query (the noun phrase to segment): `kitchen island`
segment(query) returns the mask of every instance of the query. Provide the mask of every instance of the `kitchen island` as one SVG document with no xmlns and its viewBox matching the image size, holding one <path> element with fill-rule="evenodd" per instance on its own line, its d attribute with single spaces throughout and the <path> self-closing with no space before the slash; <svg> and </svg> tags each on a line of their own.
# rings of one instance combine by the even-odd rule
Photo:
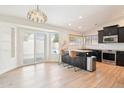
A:
<svg viewBox="0 0 124 93">
<path fill-rule="evenodd" d="M 81 53 L 88 53 L 92 52 L 92 50 L 86 49 L 71 49 L 68 51 L 73 51 Z"/>
<path fill-rule="evenodd" d="M 70 49 L 67 54 L 67 51 L 66 54 L 62 55 L 62 62 L 67 63 L 65 64 L 70 64 L 71 61 L 73 66 L 73 62 L 75 66 L 80 68 L 81 69 L 87 70 L 87 57 L 93 56 L 92 55 L 92 50 L 84 50 L 74 49 Z M 73 61 L 71 57 L 69 56 L 69 52 L 76 52 L 76 59 Z"/>
</svg>

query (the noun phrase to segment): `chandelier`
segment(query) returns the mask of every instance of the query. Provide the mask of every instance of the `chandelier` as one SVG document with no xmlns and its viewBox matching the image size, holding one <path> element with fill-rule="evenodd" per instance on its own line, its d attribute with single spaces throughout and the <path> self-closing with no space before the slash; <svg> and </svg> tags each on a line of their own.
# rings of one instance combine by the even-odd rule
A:
<svg viewBox="0 0 124 93">
<path fill-rule="evenodd" d="M 34 9 L 28 12 L 27 14 L 27 18 L 32 21 L 38 23 L 45 23 L 47 21 L 47 17 L 45 13 L 41 11 L 40 10 L 38 4 L 36 8 L 37 9 Z"/>
</svg>

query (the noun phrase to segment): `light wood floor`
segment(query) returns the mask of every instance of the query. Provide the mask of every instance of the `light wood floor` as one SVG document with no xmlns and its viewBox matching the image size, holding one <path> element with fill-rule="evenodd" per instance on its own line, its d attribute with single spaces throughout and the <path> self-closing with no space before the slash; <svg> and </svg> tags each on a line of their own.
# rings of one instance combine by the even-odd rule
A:
<svg viewBox="0 0 124 93">
<path fill-rule="evenodd" d="M 114 66 L 106 64 L 101 63 L 97 63 L 97 70 L 94 72 L 88 72 L 83 70 L 76 72 L 75 73 L 73 69 L 68 69 L 62 66 L 55 63 L 43 63 L 41 64 L 33 65 L 20 68 L 17 69 L 9 72 L 2 75 L 0 75 L 0 87 L 7 87 L 5 88 L 15 87 L 19 88 L 22 87 L 29 88 L 36 87 L 34 88 L 40 87 L 47 88 L 51 87 L 64 88 L 70 88 L 74 87 L 78 88 L 83 87 L 107 87 L 105 88 L 112 87 L 124 87 L 124 67 Z"/>
</svg>

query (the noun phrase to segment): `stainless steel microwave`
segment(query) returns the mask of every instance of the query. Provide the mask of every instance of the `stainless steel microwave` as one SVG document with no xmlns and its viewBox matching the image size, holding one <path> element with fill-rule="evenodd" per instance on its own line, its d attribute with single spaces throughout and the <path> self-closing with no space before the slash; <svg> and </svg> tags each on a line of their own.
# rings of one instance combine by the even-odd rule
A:
<svg viewBox="0 0 124 93">
<path fill-rule="evenodd" d="M 103 36 L 103 43 L 117 43 L 118 41 L 118 35 L 113 35 L 109 36 Z"/>
</svg>

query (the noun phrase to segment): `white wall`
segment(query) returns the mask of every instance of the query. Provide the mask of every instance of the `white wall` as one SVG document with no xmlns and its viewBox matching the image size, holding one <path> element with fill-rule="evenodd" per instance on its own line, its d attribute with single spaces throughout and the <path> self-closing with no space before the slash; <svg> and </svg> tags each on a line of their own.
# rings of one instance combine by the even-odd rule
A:
<svg viewBox="0 0 124 93">
<path fill-rule="evenodd" d="M 10 46 L 13 46 L 11 44 L 12 40 L 11 37 L 11 33 L 13 26 L 2 24 L 0 24 L 0 74 L 1 74 L 14 68 L 17 66 L 17 62 L 16 57 L 17 57 L 16 53 L 16 41 L 15 44 L 15 48 Z M 15 57 L 12 57 L 12 52 L 14 52 L 12 48 L 14 48 L 15 50 Z"/>
<path fill-rule="evenodd" d="M 104 49 L 117 50 L 124 50 L 124 43 L 114 43 L 110 44 L 104 44 L 90 45 L 86 45 L 86 48 L 95 49 Z M 98 34 L 98 30 L 102 30 L 104 28 L 102 27 L 109 26 L 117 24 L 120 26 L 124 26 L 124 18 L 123 17 L 118 19 L 117 19 L 111 22 L 105 24 L 101 26 L 96 29 L 91 30 L 83 33 L 84 35 L 85 36 L 90 35 L 94 35 Z"/>
</svg>

